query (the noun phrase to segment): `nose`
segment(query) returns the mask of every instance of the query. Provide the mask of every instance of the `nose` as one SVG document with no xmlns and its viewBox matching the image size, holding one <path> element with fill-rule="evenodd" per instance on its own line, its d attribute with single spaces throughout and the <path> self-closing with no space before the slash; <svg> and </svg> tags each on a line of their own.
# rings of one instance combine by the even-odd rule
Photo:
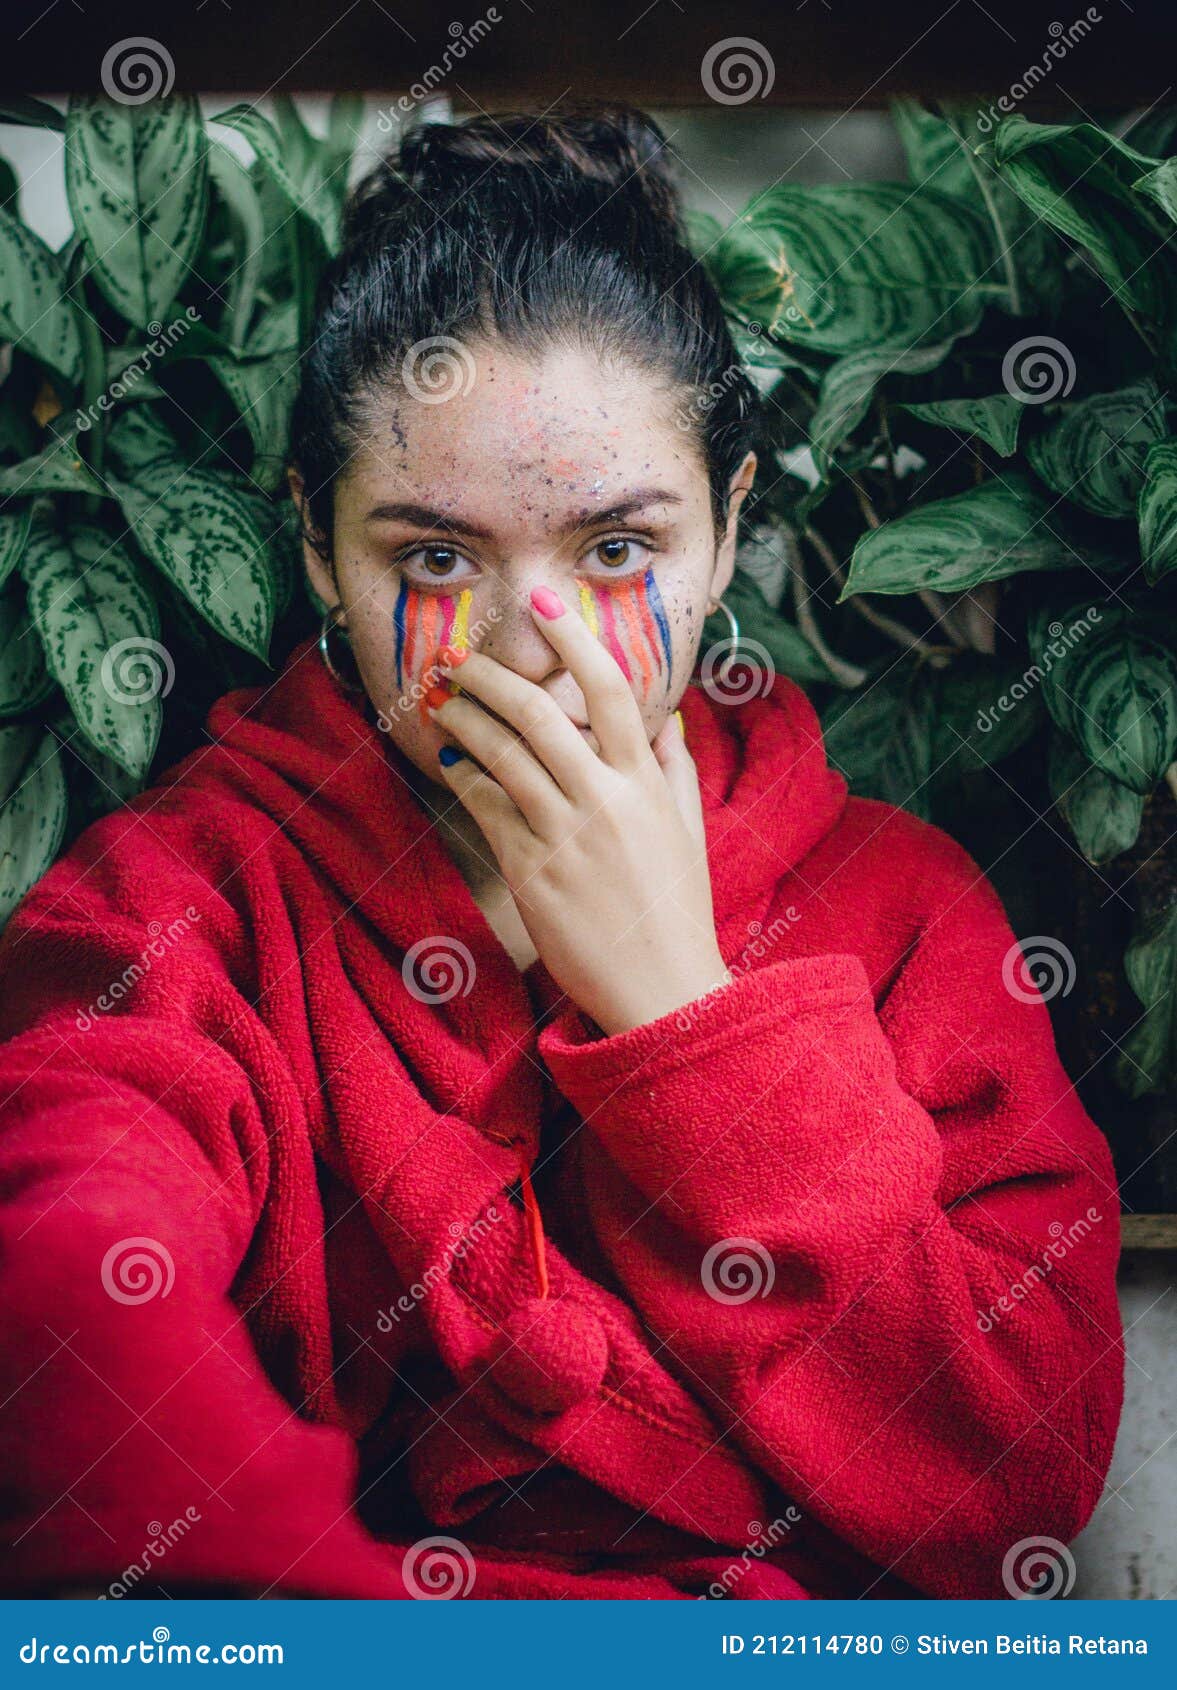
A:
<svg viewBox="0 0 1177 1690">
<path fill-rule="evenodd" d="M 537 626 L 531 607 L 530 594 L 533 586 L 544 585 L 557 592 L 565 605 L 573 609 L 567 584 L 553 579 L 550 572 L 531 572 L 525 578 L 503 583 L 484 612 L 485 628 L 477 644 L 478 649 L 531 682 L 540 686 L 565 672 L 562 659 Z"/>
</svg>

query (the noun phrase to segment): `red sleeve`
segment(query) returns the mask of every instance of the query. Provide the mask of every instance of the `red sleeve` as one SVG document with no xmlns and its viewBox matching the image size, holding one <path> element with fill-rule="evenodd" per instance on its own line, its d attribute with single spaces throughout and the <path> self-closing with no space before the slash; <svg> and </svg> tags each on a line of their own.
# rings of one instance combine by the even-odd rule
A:
<svg viewBox="0 0 1177 1690">
<path fill-rule="evenodd" d="M 704 1395 L 731 1435 L 799 1504 L 872 1560 L 934 1596 L 1002 1597 L 1005 1552 L 1031 1535 L 1070 1540 L 1091 1516 L 1109 1466 L 1122 1397 L 1122 1335 L 1115 1290 L 1120 1217 L 1111 1155 L 1062 1070 L 1044 1001 L 1007 990 L 1001 965 L 1016 942 L 995 891 L 959 849 L 958 872 L 878 1006 L 860 957 L 836 952 L 769 961 L 687 1008 L 607 1038 L 571 1011 L 540 1034 L 540 1054 L 588 1127 L 586 1180 L 597 1232 L 617 1272 L 679 1373 Z"/>
<path fill-rule="evenodd" d="M 343 1597 L 404 1596 L 396 1553 L 367 1535 L 353 1514 L 356 1454 L 346 1432 L 307 1422 L 269 1382 L 230 1291 L 275 1185 L 291 1174 L 272 1165 L 269 1132 L 276 1114 L 304 1109 L 289 1069 L 226 968 L 223 955 L 241 940 L 239 914 L 189 862 L 201 860 L 192 838 L 165 849 L 161 815 L 135 824 L 122 812 L 91 829 L 17 911 L 0 947 L 0 1034 L 14 1034 L 0 1050 L 0 1298 L 6 1331 L 0 1350 L 0 1467 L 4 1471 L 0 1571 L 5 1589 L 108 1585 L 125 1572 L 178 1593 L 198 1583 Z"/>
</svg>

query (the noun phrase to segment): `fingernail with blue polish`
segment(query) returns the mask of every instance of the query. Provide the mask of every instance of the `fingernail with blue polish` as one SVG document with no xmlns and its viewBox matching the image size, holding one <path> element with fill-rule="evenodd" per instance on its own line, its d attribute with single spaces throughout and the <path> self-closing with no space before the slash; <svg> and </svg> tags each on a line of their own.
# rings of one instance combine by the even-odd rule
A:
<svg viewBox="0 0 1177 1690">
<path fill-rule="evenodd" d="M 446 767 L 451 766 L 466 754 L 456 747 L 445 743 L 439 750 L 438 755 L 440 763 Z"/>
</svg>

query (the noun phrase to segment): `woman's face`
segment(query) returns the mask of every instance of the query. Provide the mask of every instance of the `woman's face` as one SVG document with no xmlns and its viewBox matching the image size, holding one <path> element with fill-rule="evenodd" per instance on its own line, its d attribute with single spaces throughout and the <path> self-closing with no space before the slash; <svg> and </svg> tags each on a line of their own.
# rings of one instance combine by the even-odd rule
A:
<svg viewBox="0 0 1177 1690">
<path fill-rule="evenodd" d="M 370 429 L 335 484 L 332 568 L 306 547 L 307 572 L 325 603 L 338 605 L 367 694 L 396 745 L 428 780 L 437 782 L 437 753 L 446 737 L 423 708 L 437 647 L 446 642 L 481 650 L 540 687 L 580 726 L 587 722 L 584 695 L 536 624 L 528 599 L 535 585 L 548 586 L 589 623 L 627 675 L 649 739 L 676 707 L 691 674 L 708 601 L 717 601 L 731 578 L 737 509 L 756 469 L 752 453 L 736 478 L 726 533 L 716 542 L 707 475 L 684 403 L 636 370 L 603 365 L 591 352 L 552 349 L 536 364 L 501 346 L 482 341 L 450 350 L 452 389 L 413 383 L 390 390 L 371 405 Z"/>
</svg>

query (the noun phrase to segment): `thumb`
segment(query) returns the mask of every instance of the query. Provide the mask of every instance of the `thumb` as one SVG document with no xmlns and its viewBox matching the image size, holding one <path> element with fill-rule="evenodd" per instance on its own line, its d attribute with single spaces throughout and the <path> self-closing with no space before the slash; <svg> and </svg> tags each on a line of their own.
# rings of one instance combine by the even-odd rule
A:
<svg viewBox="0 0 1177 1690">
<path fill-rule="evenodd" d="M 696 766 L 686 745 L 676 712 L 667 718 L 651 742 L 651 749 L 663 773 L 677 807 L 690 833 L 701 843 L 704 839 L 703 813 Z"/>
</svg>

